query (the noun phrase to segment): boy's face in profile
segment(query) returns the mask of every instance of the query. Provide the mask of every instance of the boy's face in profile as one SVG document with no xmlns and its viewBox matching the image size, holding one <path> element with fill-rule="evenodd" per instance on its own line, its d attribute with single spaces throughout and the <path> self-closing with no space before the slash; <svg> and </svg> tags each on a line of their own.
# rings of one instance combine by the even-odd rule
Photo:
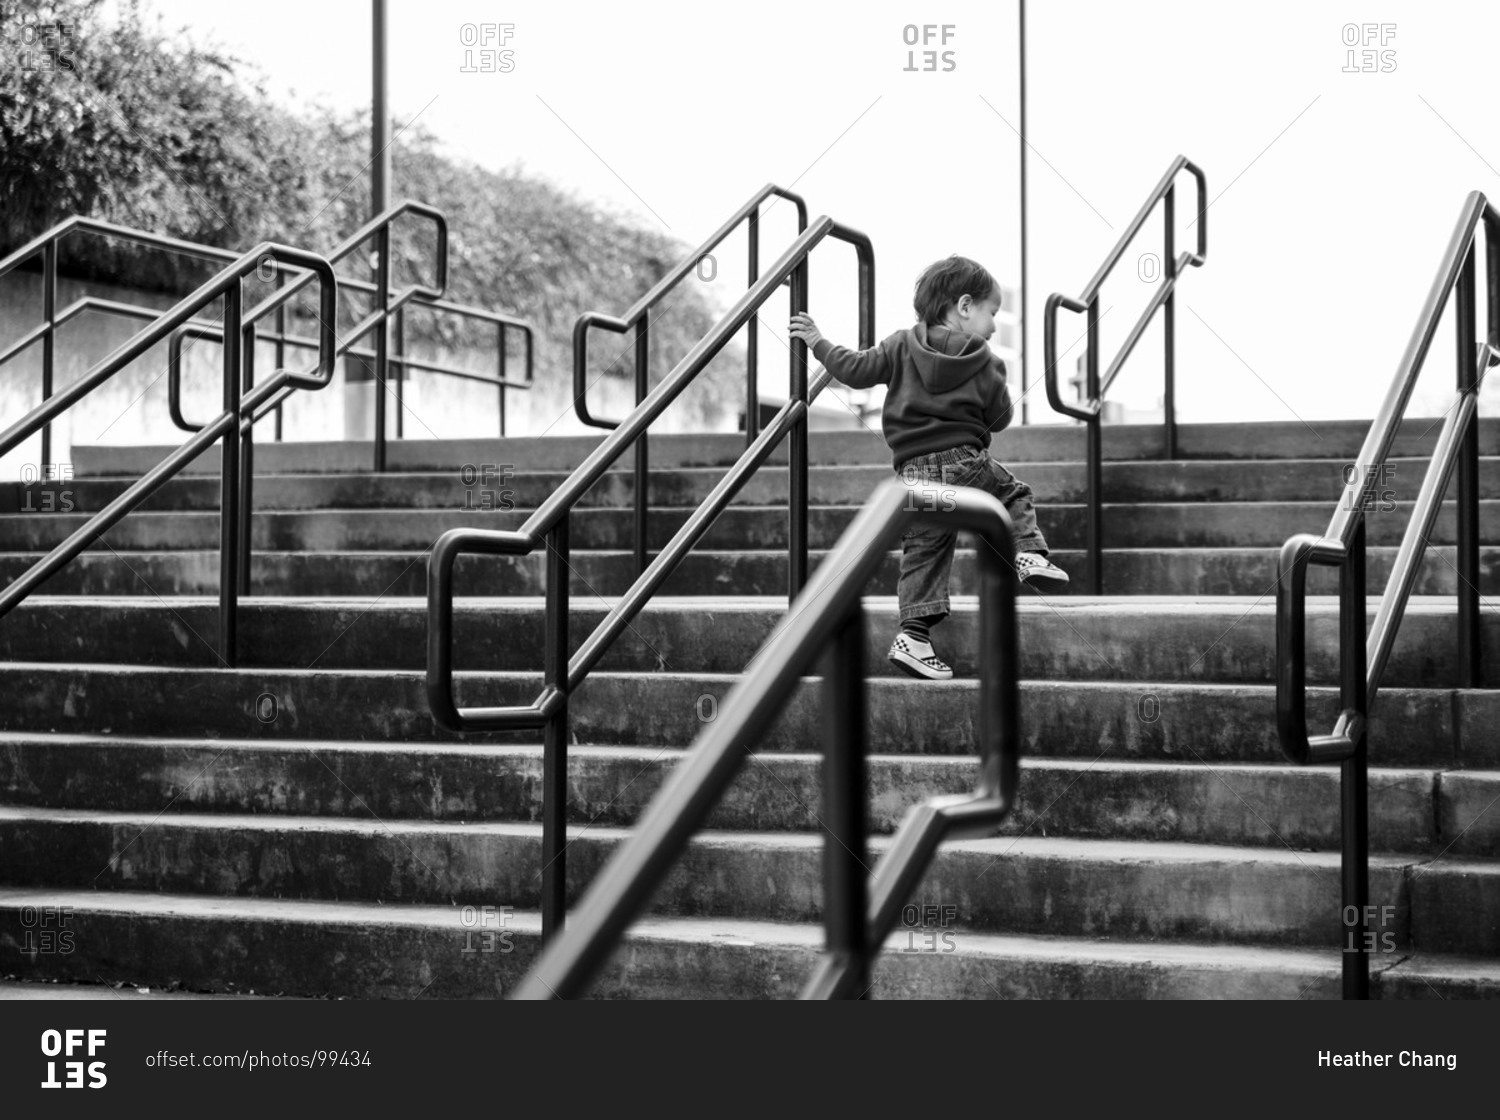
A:
<svg viewBox="0 0 1500 1120">
<path fill-rule="evenodd" d="M 1002 296 L 996 289 L 987 298 L 977 301 L 968 295 L 961 296 L 958 302 L 951 308 L 946 317 L 946 324 L 951 328 L 977 335 L 987 341 L 994 335 L 996 328 L 995 317 L 1001 308 Z"/>
</svg>

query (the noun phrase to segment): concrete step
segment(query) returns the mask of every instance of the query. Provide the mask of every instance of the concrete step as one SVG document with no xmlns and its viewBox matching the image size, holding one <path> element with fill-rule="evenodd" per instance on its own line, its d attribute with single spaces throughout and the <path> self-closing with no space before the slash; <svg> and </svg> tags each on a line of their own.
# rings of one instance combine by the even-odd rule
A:
<svg viewBox="0 0 1500 1120">
<path fill-rule="evenodd" d="M 529 470 L 518 474 L 507 464 L 469 464 L 441 472 L 325 474 L 258 474 L 254 497 L 258 510 L 402 508 L 481 509 L 508 503 L 519 509 L 533 509 L 564 484 L 569 472 Z M 1343 485 L 1347 459 L 1295 460 L 1195 460 L 1111 462 L 1103 467 L 1104 497 L 1110 502 L 1241 502 L 1290 501 L 1337 502 Z M 0 483 L 0 513 L 98 511 L 135 481 L 134 476 L 26 483 Z M 809 498 L 816 505 L 861 505 L 878 484 L 892 475 L 884 462 L 859 465 L 822 465 L 809 468 Z M 1011 472 L 1031 485 L 1039 504 L 1078 503 L 1086 500 L 1083 462 L 1006 462 Z M 697 506 L 724 475 L 723 468 L 652 469 L 648 498 L 653 507 Z M 172 478 L 141 507 L 148 510 L 217 510 L 220 497 L 218 477 L 201 475 Z M 735 505 L 784 505 L 787 499 L 787 471 L 771 466 L 757 473 L 735 497 Z M 581 507 L 623 508 L 634 500 L 633 474 L 624 469 L 609 472 L 582 500 Z M 1429 463 L 1424 459 L 1391 460 L 1389 476 L 1373 490 L 1413 493 Z M 1500 457 L 1481 460 L 1481 497 L 1500 498 Z"/>
<path fill-rule="evenodd" d="M 1275 597 L 1188 598 L 1146 597 L 1026 599 L 1021 602 L 1021 676 L 1036 679 L 1116 679 L 1125 674 L 1142 680 L 1270 683 L 1275 681 Z M 84 656 L 94 662 L 207 667 L 217 665 L 218 598 L 32 596 L 0 622 L 0 660 L 73 662 Z M 240 624 L 240 666 L 426 669 L 427 610 L 426 599 L 390 596 L 376 600 L 243 599 Z M 654 600 L 634 619 L 600 664 L 601 670 L 737 673 L 750 662 L 787 609 L 783 598 L 680 597 Z M 455 600 L 455 644 L 466 664 L 504 671 L 535 671 L 544 645 L 545 601 L 535 596 Z M 1409 602 L 1383 682 L 1392 687 L 1455 687 L 1459 681 L 1452 598 L 1416 597 Z M 1314 597 L 1308 601 L 1308 680 L 1332 685 L 1338 681 L 1338 607 L 1335 599 Z M 973 597 L 959 597 L 950 618 L 933 633 L 937 647 L 963 677 L 977 675 L 978 607 Z M 867 598 L 866 666 L 870 676 L 899 676 L 885 656 L 899 622 L 894 596 Z M 589 596 L 571 603 L 570 648 L 578 648 L 618 602 Z M 1481 614 L 1483 687 L 1500 686 L 1500 614 Z M 1368 614 L 1373 623 L 1379 599 L 1370 598 Z"/>
<path fill-rule="evenodd" d="M 1224 459 L 1353 458 L 1369 430 L 1369 420 L 1320 420 L 1311 426 L 1301 421 L 1179 424 L 1179 457 Z M 600 436 L 516 436 L 505 439 L 391 440 L 386 458 L 391 471 L 454 470 L 465 464 L 510 463 L 527 470 L 569 470 L 587 456 L 604 437 Z M 255 457 L 260 470 L 279 473 L 339 473 L 367 470 L 374 460 L 369 442 L 331 441 L 284 443 L 258 442 Z M 1002 461 L 1082 460 L 1086 437 L 1082 425 L 1061 424 L 1011 428 L 997 436 L 991 448 Z M 659 434 L 648 437 L 652 466 L 668 467 L 728 465 L 745 447 L 744 434 Z M 143 474 L 182 443 L 163 445 L 73 445 L 72 465 L 78 477 Z M 821 464 L 889 463 L 891 455 L 879 431 L 813 431 L 809 437 L 810 461 Z M 1163 428 L 1159 425 L 1113 425 L 1103 428 L 1104 457 L 1112 459 L 1159 459 L 1165 455 Z M 1442 418 L 1408 417 L 1401 426 L 1391 452 L 1402 458 L 1431 454 Z M 1480 419 L 1480 455 L 1500 455 L 1500 418 Z M 198 472 L 217 473 L 218 448 L 209 448 L 189 469 Z M 772 461 L 786 461 L 784 443 Z"/>
<path fill-rule="evenodd" d="M 494 998 L 516 987 L 538 951 L 540 920 L 535 912 L 451 906 L 404 906 L 113 892 L 0 889 L 0 943 L 7 951 L 24 912 L 49 905 L 63 908 L 75 933 L 73 952 L 18 956 L 16 967 L 22 979 L 126 979 L 134 985 L 362 998 Z M 1339 998 L 1339 949 L 1115 941 L 954 933 L 951 953 L 939 929 L 933 951 L 926 951 L 927 928 L 899 928 L 888 940 L 873 974 L 872 998 L 1018 999 L 1089 998 Z M 649 918 L 637 924 L 590 992 L 602 998 L 793 998 L 811 972 L 823 945 L 823 931 L 812 925 L 728 919 Z M 1500 965 L 1492 959 L 1421 953 L 1376 958 L 1371 992 L 1379 998 L 1500 998 Z"/>
<path fill-rule="evenodd" d="M 1329 502 L 1206 503 L 1107 505 L 1104 511 L 1104 546 L 1110 548 L 1160 548 L 1279 547 L 1289 536 L 1301 532 L 1322 532 L 1332 511 Z M 258 550 L 321 551 L 426 549 L 443 532 L 457 528 L 518 530 L 530 514 L 522 510 L 467 513 L 460 510 L 327 510 L 256 512 L 252 524 L 252 546 Z M 128 516 L 92 546 L 96 551 L 216 548 L 221 530 L 218 512 L 140 512 Z M 786 549 L 789 516 L 785 507 L 747 506 L 726 509 L 703 538 L 703 548 L 724 550 Z M 43 551 L 53 548 L 88 522 L 86 513 L 0 514 L 0 551 Z M 624 509 L 584 509 L 570 515 L 572 546 L 579 549 L 631 549 L 634 541 L 633 514 Z M 1051 548 L 1080 549 L 1086 544 L 1086 509 L 1077 505 L 1054 505 L 1039 512 L 1040 524 Z M 808 510 L 809 546 L 820 549 L 831 548 L 858 512 L 854 506 L 816 506 Z M 1391 510 L 1367 515 L 1369 544 L 1399 546 L 1411 513 L 1410 503 L 1396 503 Z M 647 541 L 651 549 L 662 549 L 689 518 L 688 509 L 652 510 Z M 1500 501 L 1481 502 L 1481 544 L 1500 544 Z M 1456 531 L 1455 507 L 1449 502 L 1440 513 L 1428 541 L 1440 545 L 1454 544 Z"/>
<path fill-rule="evenodd" d="M 1110 595 L 1274 596 L 1278 548 L 1208 549 L 1111 549 L 1104 554 L 1104 591 Z M 252 590 L 257 594 L 284 596 L 426 596 L 426 552 L 385 550 L 321 552 L 255 551 L 251 563 Z M 218 547 L 210 551 L 86 551 L 52 577 L 42 589 L 50 595 L 218 595 Z M 698 551 L 691 552 L 665 583 L 662 596 L 745 595 L 784 595 L 788 584 L 785 551 Z M 455 586 L 461 594 L 492 596 L 545 594 L 543 555 L 539 552 L 526 557 L 459 557 Z M 574 550 L 570 558 L 572 595 L 576 598 L 624 595 L 637 576 L 632 552 Z M 1420 565 L 1414 594 L 1453 596 L 1457 583 L 1455 549 L 1445 546 L 1430 550 Z M 1077 550 L 1056 550 L 1052 559 L 1073 577 L 1073 583 L 1044 595 L 1052 603 L 1077 592 L 1087 573 L 1086 557 Z M 975 551 L 960 547 L 955 554 L 951 587 L 956 595 L 976 593 Z M 1367 587 L 1378 594 L 1388 578 L 1397 549 L 1376 546 L 1367 552 Z M 1481 548 L 1479 591 L 1486 596 L 1500 595 L 1500 547 Z M 11 582 L 44 556 L 41 552 L 0 554 L 0 584 Z M 892 552 L 867 587 L 867 595 L 891 595 L 899 572 L 899 552 Z M 1329 595 L 1337 591 L 1337 573 L 1318 566 L 1309 573 L 1309 591 Z M 813 549 L 808 564 L 813 571 L 827 552 Z"/>
<path fill-rule="evenodd" d="M 0 663 L 0 688 L 14 700 L 0 711 L 0 730 L 175 737 L 359 740 L 398 742 L 455 741 L 434 724 L 427 703 L 424 674 L 409 670 L 219 669 Z M 1274 727 L 1273 685 L 1024 681 L 1021 687 L 1021 723 L 1026 754 L 1045 757 L 1280 762 Z M 570 698 L 570 730 L 577 742 L 682 747 L 692 742 L 705 722 L 719 717 L 737 677 L 726 674 L 595 672 Z M 1500 765 L 1500 744 L 1491 730 L 1500 717 L 1500 691 L 1386 688 L 1380 691 L 1371 713 L 1371 757 L 1376 765 L 1485 769 Z M 964 754 L 977 751 L 973 721 L 978 682 L 968 678 L 942 682 L 877 677 L 867 684 L 870 754 Z M 822 742 L 821 685 L 811 677 L 801 682 L 757 750 L 811 752 Z M 461 707 L 533 704 L 541 688 L 540 673 L 458 673 L 455 696 Z M 1332 728 L 1337 708 L 1336 689 L 1315 686 L 1308 691 L 1310 728 Z M 522 742 L 533 737 L 513 732 L 473 735 L 471 741 Z"/>
<path fill-rule="evenodd" d="M 0 841 L 6 885 L 423 904 L 480 905 L 494 900 L 526 910 L 540 905 L 541 833 L 534 824 L 107 812 L 0 807 Z M 953 905 L 949 929 L 997 933 L 1334 945 L 1342 940 L 1338 854 L 1192 844 L 1022 836 L 949 842 L 939 851 L 912 898 Z M 737 917 L 786 922 L 822 921 L 822 838 L 816 834 L 703 831 L 694 838 L 654 897 L 652 912 L 687 917 Z M 1370 858 L 1370 900 L 1383 918 L 1376 927 L 1390 952 L 1416 948 L 1479 954 L 1500 953 L 1500 867 L 1488 862 L 1377 855 Z M 570 899 L 576 900 L 628 832 L 596 825 L 570 834 L 567 865 Z M 877 859 L 888 841 L 872 839 L 871 860 Z"/>
<path fill-rule="evenodd" d="M 539 745 L 410 745 L 339 741 L 187 740 L 0 732 L 0 802 L 39 809 L 106 810 L 129 813 L 215 813 L 479 822 L 540 821 L 541 749 Z M 1019 805 L 1002 829 L 1005 835 L 1170 841 L 1335 851 L 1339 848 L 1338 768 L 1264 764 L 1214 764 L 1025 758 Z M 1377 768 L 1370 770 L 1370 841 L 1373 850 L 1491 857 L 1500 853 L 1500 775 L 1493 771 L 1445 771 Z M 684 753 L 670 748 L 574 746 L 569 749 L 569 818 L 575 826 L 631 827 Z M 821 810 L 821 755 L 788 753 L 755 755 L 711 815 L 707 827 L 727 831 L 815 831 Z M 969 791 L 976 779 L 975 760 L 964 756 L 874 756 L 867 760 L 870 829 L 892 833 L 909 806 L 926 798 Z"/>
</svg>

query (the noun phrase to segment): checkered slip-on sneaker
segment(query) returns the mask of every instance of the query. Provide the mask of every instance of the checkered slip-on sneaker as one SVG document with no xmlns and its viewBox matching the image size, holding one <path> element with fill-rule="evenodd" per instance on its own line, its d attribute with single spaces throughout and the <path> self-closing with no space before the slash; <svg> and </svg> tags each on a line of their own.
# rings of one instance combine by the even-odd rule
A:
<svg viewBox="0 0 1500 1120">
<path fill-rule="evenodd" d="M 947 680 L 953 678 L 953 670 L 936 655 L 930 643 L 922 641 L 903 632 L 898 634 L 889 651 L 888 658 L 896 667 L 914 677 L 933 680 Z"/>
<path fill-rule="evenodd" d="M 1069 583 L 1069 576 L 1064 571 L 1052 564 L 1044 555 L 1034 552 L 1022 552 L 1016 555 L 1015 567 L 1020 582 L 1031 583 L 1042 581 L 1050 581 L 1061 584 Z"/>
</svg>

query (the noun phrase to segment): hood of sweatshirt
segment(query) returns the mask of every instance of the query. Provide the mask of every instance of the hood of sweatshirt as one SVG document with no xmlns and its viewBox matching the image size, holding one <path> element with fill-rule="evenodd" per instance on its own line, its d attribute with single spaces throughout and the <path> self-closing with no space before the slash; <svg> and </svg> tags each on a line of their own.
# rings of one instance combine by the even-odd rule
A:
<svg viewBox="0 0 1500 1120">
<path fill-rule="evenodd" d="M 990 367 L 993 357 L 986 342 L 977 335 L 940 325 L 919 324 L 912 330 L 917 344 L 912 350 L 913 363 L 925 388 L 931 393 L 947 393 L 963 385 L 981 371 Z"/>
</svg>

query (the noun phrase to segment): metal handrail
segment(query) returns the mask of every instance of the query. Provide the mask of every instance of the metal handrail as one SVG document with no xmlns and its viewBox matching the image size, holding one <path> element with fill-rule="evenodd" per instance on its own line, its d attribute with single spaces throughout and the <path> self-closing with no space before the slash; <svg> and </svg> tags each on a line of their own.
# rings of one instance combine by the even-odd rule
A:
<svg viewBox="0 0 1500 1120">
<path fill-rule="evenodd" d="M 413 283 L 396 295 L 397 305 L 403 305 L 415 297 L 430 301 L 442 299 L 448 284 L 448 243 L 446 215 L 436 208 L 407 198 L 375 216 L 333 248 L 326 258 L 335 266 L 373 237 L 377 239 L 376 282 L 345 280 L 345 286 L 378 297 L 379 309 L 373 309 L 345 339 L 345 351 L 356 341 L 379 327 L 375 349 L 378 387 L 384 389 L 389 337 L 388 323 L 400 307 L 391 307 L 389 256 L 390 226 L 399 218 L 409 213 L 433 221 L 436 231 L 435 284 Z M 306 284 L 306 277 L 300 277 L 280 288 L 244 315 L 245 338 L 242 343 L 253 375 L 257 323 L 272 312 L 276 315 L 275 335 L 286 336 L 285 307 Z M 181 361 L 182 339 L 174 337 L 169 344 L 168 383 L 169 410 L 175 425 L 185 431 L 197 430 L 181 413 Z M 383 472 L 385 461 L 385 402 L 383 390 L 375 396 L 374 470 Z M 222 342 L 222 334 L 211 329 L 184 331 L 197 339 Z M 283 346 L 278 346 L 275 362 L 279 367 L 284 359 Z"/>
<path fill-rule="evenodd" d="M 623 452 L 660 415 L 784 281 L 791 280 L 793 310 L 806 310 L 807 257 L 828 236 L 854 245 L 858 260 L 860 346 L 874 345 L 874 259 L 867 236 L 821 215 L 651 393 L 515 531 L 460 529 L 446 531 L 434 544 L 428 562 L 428 630 L 427 697 L 433 716 L 440 727 L 456 732 L 544 729 L 542 918 L 544 939 L 560 928 L 564 910 L 567 699 L 621 633 L 785 435 L 791 433 L 788 555 L 790 602 L 807 582 L 807 465 L 805 433 L 808 402 L 830 380 L 825 371 L 808 391 L 805 343 L 793 340 L 795 365 L 790 399 L 569 661 L 569 513 Z M 453 566 L 460 554 L 527 555 L 545 541 L 547 553 L 544 684 L 535 702 L 524 706 L 458 709 L 453 698 Z"/>
<path fill-rule="evenodd" d="M 931 500 L 938 488 L 891 479 L 876 490 L 723 703 L 718 717 L 700 734 L 630 836 L 598 872 L 563 933 L 549 943 L 515 993 L 522 1000 L 581 996 L 632 922 L 645 910 L 669 870 L 732 781 L 740 765 L 784 710 L 794 691 L 824 652 L 824 896 L 825 950 L 802 998 L 860 998 L 868 989 L 871 964 L 941 842 L 952 836 L 990 836 L 1015 805 L 1019 779 L 1019 701 L 1013 532 L 1000 501 L 976 488 L 943 488 L 941 502 Z M 909 809 L 884 857 L 874 869 L 875 887 L 867 905 L 865 800 L 864 589 L 906 526 L 928 522 L 975 533 L 989 546 L 978 549 L 980 602 L 978 734 L 981 772 L 974 794 L 935 798 Z"/>
<path fill-rule="evenodd" d="M 1366 935 L 1368 896 L 1368 719 L 1447 484 L 1457 468 L 1457 581 L 1459 688 L 1474 688 L 1480 682 L 1479 593 L 1479 451 L 1477 403 L 1486 370 L 1500 358 L 1500 215 L 1481 192 L 1470 192 L 1386 397 L 1347 476 L 1343 495 L 1324 535 L 1300 534 L 1287 539 L 1279 554 L 1277 584 L 1277 732 L 1286 758 L 1301 765 L 1341 763 L 1342 916 L 1348 940 L 1343 953 L 1343 995 L 1350 999 L 1368 999 L 1370 943 Z M 1375 481 L 1384 477 L 1386 462 L 1445 306 L 1455 289 L 1457 385 L 1371 629 L 1366 631 L 1365 508 Z M 1339 568 L 1340 646 L 1340 713 L 1330 734 L 1311 737 L 1307 733 L 1305 615 L 1306 575 L 1311 562 Z M 1474 240 L 1483 220 L 1486 251 L 1486 339 L 1476 342 Z"/>
<path fill-rule="evenodd" d="M 390 366 L 444 375 L 494 386 L 500 391 L 499 436 L 505 437 L 506 417 L 504 394 L 507 389 L 528 390 L 534 385 L 534 327 L 524 320 L 485 309 L 452 303 L 444 300 L 430 301 L 407 297 L 412 301 L 409 305 L 486 321 L 499 326 L 499 376 L 491 376 L 407 356 L 400 350 L 387 358 Z M 184 431 L 197 431 L 202 427 L 185 418 L 182 410 L 180 369 L 185 340 L 201 340 L 222 343 L 222 332 L 211 323 L 190 323 L 174 333 L 169 342 L 169 363 L 168 396 L 169 412 L 175 424 Z M 505 332 L 509 329 L 520 330 L 525 342 L 525 379 L 519 380 L 507 377 L 508 351 Z M 256 334 L 256 342 L 272 342 L 280 347 L 317 348 L 317 340 L 311 337 L 275 332 Z M 350 345 L 354 336 L 346 335 L 337 356 L 348 355 L 373 360 L 377 354 L 374 349 Z M 401 377 L 396 382 L 397 404 L 397 438 L 401 438 Z"/>
<path fill-rule="evenodd" d="M 74 233 L 93 234 L 131 242 L 149 248 L 159 249 L 212 262 L 231 263 L 239 258 L 234 252 L 82 216 L 75 215 L 64 220 L 13 251 L 0 261 L 0 279 L 40 252 L 43 256 L 43 322 L 11 345 L 0 357 L 0 365 L 38 341 L 42 343 L 41 398 L 44 402 L 52 396 L 56 331 L 67 321 L 85 310 L 99 309 L 118 314 L 132 314 L 131 305 L 85 297 L 60 313 L 57 309 L 57 246 L 62 239 Z M 51 425 L 48 421 L 41 427 L 41 462 L 51 462 Z M 141 318 L 154 319 L 158 313 L 145 309 Z"/>
<path fill-rule="evenodd" d="M 1175 413 L 1175 287 L 1186 266 L 1201 267 L 1207 255 L 1206 208 L 1206 179 L 1202 170 L 1181 154 L 1171 164 L 1077 300 L 1056 292 L 1047 299 L 1044 321 L 1045 381 L 1048 399 L 1053 409 L 1086 424 L 1087 551 L 1089 567 L 1088 594 L 1102 594 L 1102 412 L 1105 395 L 1159 309 L 1164 312 L 1164 450 L 1167 460 L 1177 456 L 1177 429 Z M 1101 379 L 1099 372 L 1099 293 L 1102 285 L 1158 203 L 1162 201 L 1164 230 L 1163 279 Z M 1057 309 L 1087 314 L 1085 363 L 1087 400 L 1078 406 L 1062 400 L 1057 370 Z M 1175 250 L 1175 178 L 1185 168 L 1197 182 L 1197 252 Z"/>
<path fill-rule="evenodd" d="M 60 392 L 48 398 L 0 435 L 0 456 L 48 425 L 51 420 L 135 361 L 214 300 L 224 298 L 225 345 L 223 365 L 223 412 L 0 592 L 0 617 L 4 616 L 51 575 L 75 557 L 220 438 L 223 442 L 221 478 L 220 657 L 230 667 L 237 663 L 237 609 L 242 579 L 238 571 L 240 520 L 237 507 L 240 477 L 239 437 L 240 419 L 277 394 L 298 388 L 319 389 L 331 382 L 335 362 L 338 284 L 331 264 L 318 255 L 267 241 L 239 257 Z M 242 279 L 268 259 L 306 270 L 320 279 L 319 362 L 312 371 L 280 370 L 260 386 L 249 385 L 239 351 L 243 311 Z"/>
<path fill-rule="evenodd" d="M 796 206 L 799 235 L 807 229 L 807 207 L 802 197 L 775 184 L 766 184 L 701 244 L 673 268 L 619 317 L 591 311 L 578 316 L 573 331 L 574 410 L 583 424 L 606 429 L 616 429 L 622 421 L 593 417 L 587 406 L 588 374 L 588 331 L 593 326 L 620 334 L 634 330 L 635 405 L 640 406 L 649 391 L 649 314 L 652 308 L 704 260 L 740 223 L 747 220 L 748 283 L 753 286 L 759 277 L 759 207 L 767 198 L 778 197 L 791 202 Z M 637 575 L 647 567 L 648 504 L 646 498 L 649 457 L 648 443 L 644 435 L 636 442 L 634 470 L 634 504 L 635 564 Z M 746 440 L 749 447 L 759 434 L 758 381 L 758 320 L 753 314 L 748 321 L 746 352 Z"/>
</svg>

